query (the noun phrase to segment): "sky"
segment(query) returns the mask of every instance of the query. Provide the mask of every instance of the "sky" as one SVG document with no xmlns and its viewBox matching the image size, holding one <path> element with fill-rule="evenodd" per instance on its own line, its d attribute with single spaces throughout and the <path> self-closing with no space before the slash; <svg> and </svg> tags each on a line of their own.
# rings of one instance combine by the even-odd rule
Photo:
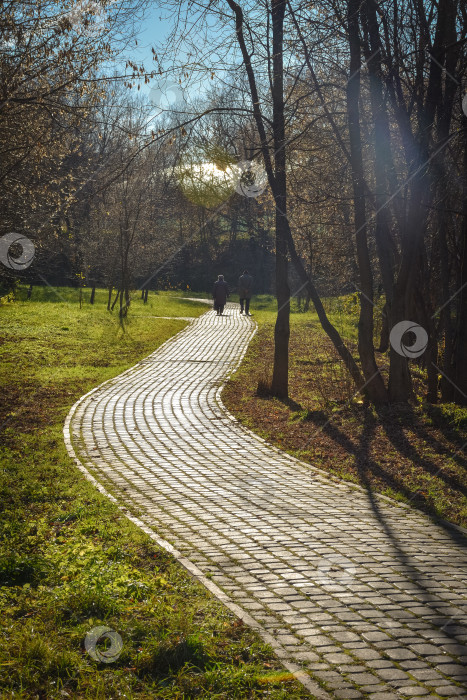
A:
<svg viewBox="0 0 467 700">
<path fill-rule="evenodd" d="M 174 26 L 174 20 L 169 16 L 169 12 L 151 5 L 146 11 L 144 19 L 139 29 L 137 38 L 138 46 L 126 54 L 137 64 L 143 63 L 148 72 L 156 67 L 151 50 L 152 46 L 159 55 L 158 47 L 165 44 Z M 206 89 L 211 88 L 213 84 L 209 73 L 205 77 L 202 73 L 188 92 L 182 93 L 177 85 L 178 75 L 168 79 L 156 80 L 149 86 L 140 87 L 147 95 L 152 91 L 151 103 L 161 101 L 161 106 L 166 109 L 183 94 L 190 101 L 190 97 L 197 97 Z M 208 46 L 205 57 L 208 65 L 216 63 L 216 78 L 222 78 L 222 60 L 216 52 L 211 54 Z M 178 51 L 176 58 L 178 62 L 189 62 L 182 49 Z M 183 17 L 184 9 L 187 4 L 186 0 L 180 0 L 180 13 Z M 216 20 L 212 18 L 213 33 L 216 33 Z M 200 49 L 205 39 L 204 35 L 198 44 Z M 158 90 L 158 83 L 163 87 L 163 95 Z"/>
<path fill-rule="evenodd" d="M 137 38 L 138 42 L 138 47 L 131 52 L 135 60 L 143 60 L 147 68 L 152 67 L 153 63 L 152 59 L 151 46 L 155 47 L 159 44 L 164 44 L 172 28 L 172 20 L 163 18 L 163 12 L 158 8 L 152 8 L 146 9 L 145 17 L 140 27 Z"/>
<path fill-rule="evenodd" d="M 213 85 L 212 79 L 222 80 L 226 65 L 234 60 L 229 44 L 225 45 L 219 33 L 222 29 L 214 15 L 204 17 L 203 7 L 191 7 L 188 12 L 188 0 L 180 0 L 169 9 L 161 9 L 155 0 L 147 0 L 147 7 L 134 14 L 134 27 L 128 26 L 128 46 L 121 52 L 121 41 L 125 39 L 123 25 L 118 24 L 119 12 L 123 11 L 120 19 L 124 22 L 129 5 L 119 3 L 115 0 L 111 0 L 103 5 L 97 0 L 73 0 L 72 8 L 65 12 L 76 32 L 105 37 L 104 30 L 112 27 L 107 21 L 111 15 L 117 20 L 114 37 L 117 54 L 103 68 L 109 75 L 131 73 L 131 68 L 124 70 L 127 60 L 138 67 L 143 66 L 146 74 L 160 67 L 154 60 L 153 49 L 160 59 L 175 25 L 177 11 L 182 22 L 186 19 L 191 46 L 181 44 L 173 54 L 174 69 L 190 65 L 190 50 L 196 52 L 200 49 L 196 68 L 189 70 L 189 89 L 185 88 L 188 75 L 183 76 L 182 71 L 155 78 L 147 85 L 143 79 L 139 82 L 139 94 L 147 95 L 151 103 L 165 110 L 183 102 L 188 105 L 192 98 L 200 96 Z M 163 69 L 171 69 L 171 63 L 164 62 Z M 179 79 L 186 80 L 184 85 L 180 88 Z M 202 16 L 202 25 L 198 26 Z M 119 25 L 122 32 L 119 36 Z"/>
<path fill-rule="evenodd" d="M 144 20 L 141 24 L 137 36 L 138 46 L 130 51 L 128 55 L 136 64 L 143 63 L 148 72 L 156 67 L 151 50 L 152 46 L 158 54 L 158 47 L 165 44 L 173 28 L 173 22 L 166 11 L 153 7 L 146 11 Z M 163 108 L 167 108 L 181 96 L 177 92 L 176 80 L 170 78 L 166 80 L 155 80 L 151 85 L 141 86 L 141 90 L 151 96 L 152 101 L 159 102 Z M 176 57 L 180 60 L 184 56 L 180 54 Z M 160 84 L 162 91 L 158 89 Z"/>
</svg>

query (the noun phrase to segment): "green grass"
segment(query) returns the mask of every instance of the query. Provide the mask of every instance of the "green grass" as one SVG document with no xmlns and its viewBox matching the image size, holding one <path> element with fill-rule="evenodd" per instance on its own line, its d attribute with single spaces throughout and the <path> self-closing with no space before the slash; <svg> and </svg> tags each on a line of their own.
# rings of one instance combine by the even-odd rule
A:
<svg viewBox="0 0 467 700">
<path fill-rule="evenodd" d="M 115 316 L 106 311 L 106 292 L 99 290 L 92 308 L 85 300 L 80 309 L 77 289 L 35 289 L 32 300 L 3 304 L 0 308 L 0 323 L 2 460 L 0 470 L 0 593 L 1 623 L 0 646 L 0 685 L 3 698 L 192 698 L 297 698 L 309 696 L 288 674 L 284 674 L 276 658 L 252 631 L 243 626 L 179 565 L 127 519 L 82 476 L 69 457 L 63 444 L 62 425 L 71 405 L 94 386 L 128 368 L 186 325 L 183 320 L 163 320 L 155 316 L 198 316 L 207 306 L 178 299 L 179 292 L 151 294 L 146 306 L 136 296 L 123 331 Z M 122 653 L 114 663 L 98 663 L 87 654 L 83 645 L 87 632 L 103 624 L 120 633 L 123 643 Z"/>
<path fill-rule="evenodd" d="M 132 294 L 132 299 L 129 309 L 129 317 L 136 315 L 181 316 L 198 316 L 206 311 L 206 306 L 182 297 L 199 298 L 209 298 L 207 294 L 194 292 L 190 290 L 182 291 L 174 290 L 172 291 L 150 291 L 146 305 L 141 302 L 141 292 L 135 290 Z M 28 303 L 30 305 L 36 302 L 79 304 L 81 295 L 82 307 L 93 307 L 89 304 L 92 290 L 88 287 L 80 289 L 76 287 L 60 288 L 46 286 L 33 287 L 31 298 Z M 107 289 L 96 289 L 94 307 L 102 310 L 107 307 L 108 293 Z M 16 292 L 15 297 L 17 301 L 27 301 L 27 286 L 20 286 Z M 117 302 L 114 311 L 118 308 Z M 115 291 L 112 298 L 115 299 Z"/>
<path fill-rule="evenodd" d="M 358 309 L 355 295 L 324 299 L 322 300 L 329 318 L 344 339 L 356 343 L 358 328 Z M 275 297 L 271 295 L 258 295 L 252 298 L 250 311 L 260 326 L 267 325 L 271 326 L 275 323 L 277 304 Z M 297 298 L 292 298 L 290 308 L 291 312 L 290 319 L 291 329 L 304 326 L 318 333 L 322 333 L 321 325 L 316 311 L 311 303 L 309 309 L 304 311 L 303 303 L 300 308 Z"/>
</svg>

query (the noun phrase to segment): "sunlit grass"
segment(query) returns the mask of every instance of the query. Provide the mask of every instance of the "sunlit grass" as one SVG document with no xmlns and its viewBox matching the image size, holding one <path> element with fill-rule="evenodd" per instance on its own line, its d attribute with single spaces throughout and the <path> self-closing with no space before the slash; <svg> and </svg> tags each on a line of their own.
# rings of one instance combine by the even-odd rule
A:
<svg viewBox="0 0 467 700">
<path fill-rule="evenodd" d="M 333 298 L 323 298 L 323 304 L 329 319 L 344 339 L 353 342 L 357 341 L 358 321 L 358 311 L 353 295 Z M 299 304 L 298 298 L 292 297 L 290 301 L 290 328 L 307 326 L 311 332 L 322 332 L 320 321 L 311 301 L 309 307 L 305 312 L 304 303 Z M 277 301 L 273 295 L 257 295 L 252 298 L 250 310 L 255 320 L 261 325 L 274 325 L 277 314 Z"/>
<path fill-rule="evenodd" d="M 73 402 L 97 384 L 116 375 L 156 349 L 160 344 L 187 325 L 184 320 L 165 320 L 154 316 L 196 316 L 208 309 L 206 305 L 177 299 L 179 292 L 151 294 L 147 305 L 135 298 L 123 330 L 114 314 L 107 312 L 105 290 L 98 291 L 95 306 L 80 302 L 75 289 L 57 289 L 63 301 L 49 289 L 41 288 L 31 300 L 3 304 L 0 308 L 1 407 L 2 449 L 0 492 L 0 605 L 1 613 L 0 658 L 0 685 L 3 697 L 92 698 L 180 698 L 187 697 L 254 698 L 264 697 L 262 681 L 266 669 L 281 670 L 277 660 L 253 632 L 245 628 L 163 551 L 129 521 L 83 477 L 68 455 L 63 442 L 63 422 Z M 94 662 L 82 646 L 88 631 L 103 624 L 120 633 L 124 650 L 113 664 Z M 292 679 L 285 677 L 270 690 L 268 698 L 307 698 L 307 693 Z"/>
</svg>

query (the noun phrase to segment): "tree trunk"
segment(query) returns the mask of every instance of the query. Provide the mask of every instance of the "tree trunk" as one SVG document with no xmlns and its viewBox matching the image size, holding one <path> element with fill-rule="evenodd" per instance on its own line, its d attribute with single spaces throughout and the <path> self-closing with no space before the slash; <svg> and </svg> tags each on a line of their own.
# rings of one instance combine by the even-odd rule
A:
<svg viewBox="0 0 467 700">
<path fill-rule="evenodd" d="M 275 213 L 276 253 L 276 294 L 278 310 L 274 334 L 275 343 L 274 362 L 271 391 L 274 395 L 284 399 L 288 397 L 288 376 L 290 321 L 290 291 L 288 281 L 287 240 L 287 200 L 286 155 L 283 82 L 283 27 L 286 4 L 285 0 L 272 0 L 273 64 L 272 94 L 273 104 L 274 170 L 275 189 L 274 194 L 276 208 Z"/>
<path fill-rule="evenodd" d="M 341 338 L 339 333 L 329 320 L 317 290 L 312 280 L 306 271 L 300 258 L 296 250 L 288 223 L 288 247 L 292 263 L 303 285 L 306 289 L 315 308 L 322 327 L 332 342 L 337 352 L 344 362 L 355 383 L 357 389 L 362 390 L 364 386 L 365 381 L 352 355 Z"/>
<path fill-rule="evenodd" d="M 311 278 L 307 273 L 299 256 L 296 251 L 288 220 L 284 217 L 280 220 L 287 237 L 287 246 L 294 266 L 316 309 L 321 325 L 330 338 L 350 373 L 358 389 L 363 389 L 365 381 L 352 355 L 342 340 L 338 332 L 330 322 L 327 316 L 318 293 Z M 281 207 L 276 198 L 277 190 L 269 149 L 269 144 L 260 107 L 260 102 L 253 68 L 243 34 L 243 13 L 239 4 L 233 0 L 226 0 L 235 15 L 236 33 L 246 69 L 253 107 L 253 112 L 261 145 L 261 150 L 270 186 L 276 201 L 276 207 Z M 281 347 L 277 354 L 277 362 L 284 362 L 286 341 L 289 330 L 288 317 L 289 309 L 287 304 L 282 310 L 287 317 L 285 324 L 282 317 L 278 329 L 278 337 L 283 338 L 280 342 Z M 279 8 L 283 11 L 284 3 L 276 1 L 273 5 L 273 9 L 276 13 Z M 281 297 L 285 298 L 286 288 L 279 285 Z M 283 276 L 285 265 L 281 264 L 279 268 L 279 274 Z M 277 369 L 277 383 L 284 382 L 284 377 L 279 377 Z M 282 51 L 279 56 L 282 66 Z M 282 150 L 285 159 L 285 146 Z"/>
<path fill-rule="evenodd" d="M 382 325 L 380 338 L 380 342 L 378 352 L 383 353 L 387 351 L 389 347 L 389 336 L 390 332 L 389 325 L 388 314 L 389 312 L 387 303 L 383 306 L 382 317 Z"/>
<path fill-rule="evenodd" d="M 444 338 L 444 346 L 443 371 L 446 376 L 450 376 L 452 372 L 453 348 L 453 334 L 451 312 L 451 301 L 449 259 L 449 254 L 447 242 L 446 230 L 448 226 L 448 219 L 445 207 L 441 207 L 438 216 L 438 239 L 440 258 L 440 272 L 442 291 L 443 308 L 441 310 L 441 327 Z M 442 375 L 440 385 L 443 398 L 448 396 L 452 398 L 452 386 L 448 381 L 445 376 Z M 446 192 L 443 197 L 446 199 Z"/>
<path fill-rule="evenodd" d="M 121 290 L 117 290 L 117 293 L 115 298 L 113 302 L 111 307 L 111 311 L 113 311 L 115 306 L 121 295 Z"/>
<path fill-rule="evenodd" d="M 278 219 L 281 215 L 277 211 L 276 222 L 276 296 L 278 309 L 274 332 L 274 361 L 271 391 L 273 395 L 283 399 L 288 398 L 288 371 L 290 326 L 289 322 L 290 308 L 290 291 L 288 281 L 288 266 L 285 241 L 280 241 L 280 249 L 277 244 L 277 229 L 281 227 L 281 223 Z"/>
<path fill-rule="evenodd" d="M 125 300 L 124 315 L 126 316 L 128 312 L 128 311 L 131 301 L 130 291 L 128 279 L 126 280 L 125 293 Z"/>
<path fill-rule="evenodd" d="M 450 283 L 451 274 L 449 260 L 448 235 L 451 219 L 448 213 L 449 203 L 449 187 L 441 167 L 438 167 L 439 194 L 437 198 L 440 208 L 438 215 L 437 235 L 440 257 L 440 272 L 442 287 L 441 331 L 444 338 L 443 376 L 440 381 L 441 391 L 443 399 L 455 400 L 456 390 L 454 385 L 446 378 L 452 379 L 456 373 L 454 366 L 455 340 L 452 313 L 452 308 L 458 300 L 462 305 L 462 296 L 458 299 L 451 299 L 452 293 Z M 437 138 L 439 142 L 448 141 L 452 121 L 454 100 L 458 89 L 456 83 L 449 76 L 455 74 L 461 48 L 461 43 L 456 41 L 457 3 L 447 0 L 444 5 L 444 17 L 441 60 L 444 64 L 446 72 L 444 92 L 439 98 Z M 467 184 L 464 177 L 464 189 L 463 206 L 466 207 Z M 467 150 L 467 142 L 465 138 L 466 117 L 462 114 L 464 133 L 464 145 Z M 467 161 L 467 151 L 464 149 L 464 168 Z M 461 276 L 462 274 L 462 241 L 461 243 Z M 436 380 L 439 371 L 433 366 L 432 370 L 436 372 Z M 465 365 L 465 352 L 461 363 Z M 440 159 L 445 156 L 441 152 Z M 463 231 L 461 227 L 461 241 Z M 449 45 L 449 50 L 444 49 Z"/>
<path fill-rule="evenodd" d="M 467 171 L 467 116 L 463 115 L 462 120 L 464 147 L 464 152 L 463 212 L 462 235 L 460 246 L 461 250 L 460 259 L 459 291 L 456 298 L 456 328 L 451 380 L 453 384 L 452 400 L 462 405 L 467 405 L 467 179 L 465 175 Z"/>
<path fill-rule="evenodd" d="M 90 300 L 90 304 L 93 305 L 95 300 L 95 294 L 96 288 L 97 287 L 93 286 L 91 292 Z"/>
<path fill-rule="evenodd" d="M 390 364 L 388 386 L 389 398 L 391 403 L 406 402 L 413 397 L 412 385 L 407 358 L 401 355 L 391 346 L 390 349 Z M 398 323 L 404 320 L 412 320 L 406 318 L 405 289 L 404 285 L 396 283 L 394 293 L 393 304 L 391 310 L 389 322 L 392 329 Z"/>
<path fill-rule="evenodd" d="M 381 58 L 382 54 L 382 47 L 378 27 L 376 3 L 372 0 L 367 0 L 362 7 L 363 22 L 368 32 L 370 44 L 365 47 L 365 57 L 370 79 L 369 83 L 371 108 L 374 127 L 374 162 L 376 191 L 374 197 L 374 203 L 376 207 L 376 215 L 375 238 L 383 286 L 386 297 L 386 303 L 390 309 L 393 294 L 395 257 L 394 252 L 395 246 L 390 227 L 391 217 L 388 201 L 388 185 L 392 186 L 393 194 L 397 192 L 397 180 L 395 175 L 391 150 L 391 136 L 388 116 L 388 112 L 384 105 Z M 366 193 L 363 184 L 363 164 L 362 167 L 362 195 Z M 393 199 L 398 211 L 398 196 Z M 402 215 L 399 211 L 398 221 L 402 223 Z M 360 66 L 356 67 L 359 82 Z M 358 41 L 358 33 L 354 40 Z"/>
<path fill-rule="evenodd" d="M 358 341 L 359 353 L 366 384 L 366 392 L 372 402 L 376 404 L 386 403 L 388 399 L 385 386 L 375 360 L 373 336 L 374 323 L 373 316 L 373 278 L 367 240 L 365 196 L 364 177 L 359 108 L 361 56 L 358 24 L 359 0 L 348 0 L 348 25 L 350 56 L 350 78 L 347 84 L 347 106 L 354 201 L 354 217 L 356 233 L 356 247 L 361 286 L 360 303 L 360 312 L 358 328 Z"/>
</svg>

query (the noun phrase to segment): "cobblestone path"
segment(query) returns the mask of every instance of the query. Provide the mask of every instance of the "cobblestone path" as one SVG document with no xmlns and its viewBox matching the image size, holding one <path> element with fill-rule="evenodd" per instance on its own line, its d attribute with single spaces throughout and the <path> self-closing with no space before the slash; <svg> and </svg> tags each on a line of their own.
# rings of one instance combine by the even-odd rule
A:
<svg viewBox="0 0 467 700">
<path fill-rule="evenodd" d="M 70 412 L 65 430 L 68 449 L 78 458 L 80 468 L 95 479 L 140 525 L 174 547 L 176 556 L 249 624 L 257 627 L 265 639 L 272 643 L 287 668 L 296 671 L 312 697 L 383 700 L 419 696 L 430 698 L 467 698 L 467 537 L 466 532 L 434 523 L 418 512 L 352 486 L 332 482 L 315 469 L 276 450 L 238 424 L 223 406 L 219 396 L 223 381 L 238 364 L 255 330 L 254 323 L 230 303 L 221 318 L 209 311 L 143 361 L 81 399 Z"/>
</svg>

